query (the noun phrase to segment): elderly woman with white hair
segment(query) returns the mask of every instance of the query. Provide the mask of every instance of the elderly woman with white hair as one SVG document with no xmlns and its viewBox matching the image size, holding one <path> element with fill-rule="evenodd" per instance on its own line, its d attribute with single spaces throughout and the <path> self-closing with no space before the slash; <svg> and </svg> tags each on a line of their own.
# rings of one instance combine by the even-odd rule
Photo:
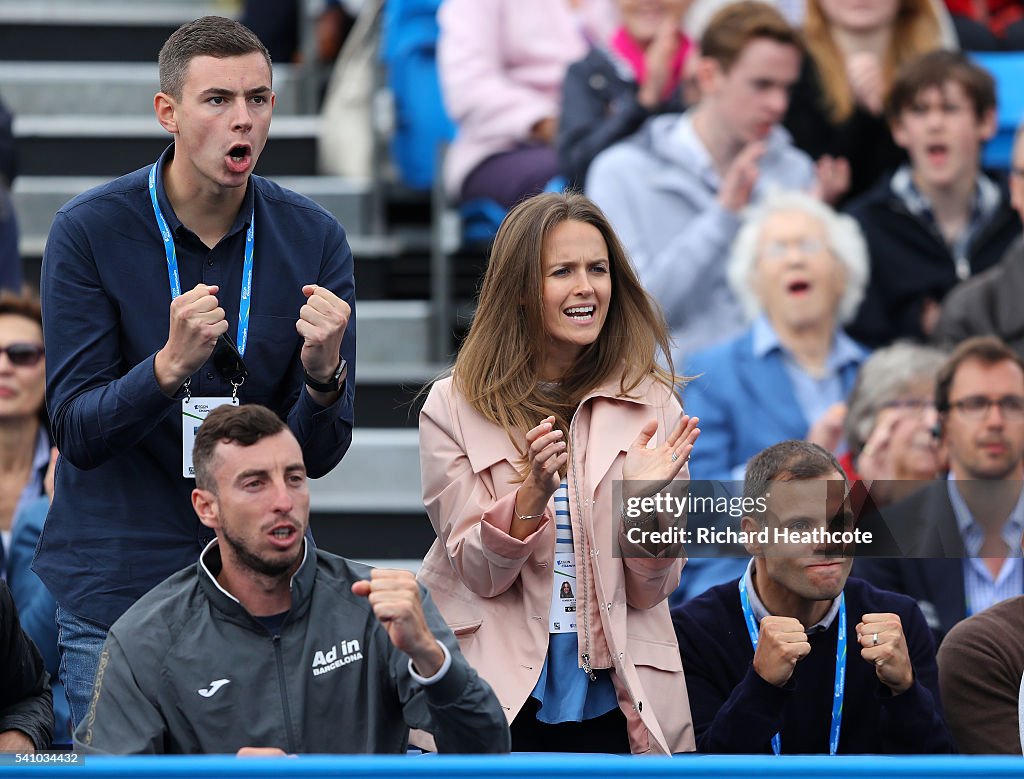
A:
<svg viewBox="0 0 1024 779">
<path fill-rule="evenodd" d="M 868 258 L 865 243 L 856 222 L 809 195 L 792 191 L 770 196 L 747 214 L 732 249 L 726 274 L 752 325 L 737 338 L 697 353 L 684 362 L 686 374 L 697 377 L 685 389 L 687 412 L 701 419 L 702 451 L 691 463 L 691 474 L 694 479 L 742 480 L 748 459 L 769 445 L 788 439 L 807 439 L 841 455 L 845 402 L 868 351 L 844 334 L 840 326 L 854 317 L 868 281 Z"/>
</svg>

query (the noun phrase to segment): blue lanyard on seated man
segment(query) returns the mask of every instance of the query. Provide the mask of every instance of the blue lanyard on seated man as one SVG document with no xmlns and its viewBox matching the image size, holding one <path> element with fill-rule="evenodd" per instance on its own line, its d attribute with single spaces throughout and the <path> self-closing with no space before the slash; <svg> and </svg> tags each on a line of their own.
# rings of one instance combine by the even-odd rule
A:
<svg viewBox="0 0 1024 779">
<path fill-rule="evenodd" d="M 842 718 L 843 701 L 845 692 L 845 672 L 847 648 L 845 595 L 841 592 L 839 596 L 838 629 L 835 668 L 834 691 L 829 737 L 829 754 L 834 756 L 837 752 Z M 751 643 L 755 651 L 758 645 L 759 625 L 752 611 L 746 585 L 746 576 L 739 579 L 740 600 Z M 776 756 L 781 754 L 781 734 L 777 733 L 772 736 L 771 743 L 773 752 Z"/>
</svg>

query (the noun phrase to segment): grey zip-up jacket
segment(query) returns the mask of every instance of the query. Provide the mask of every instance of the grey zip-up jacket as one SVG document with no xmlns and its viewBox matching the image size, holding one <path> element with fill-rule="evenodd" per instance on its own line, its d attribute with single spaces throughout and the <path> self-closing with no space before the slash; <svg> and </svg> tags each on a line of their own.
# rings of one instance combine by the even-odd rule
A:
<svg viewBox="0 0 1024 779">
<path fill-rule="evenodd" d="M 674 342 L 673 360 L 677 367 L 685 366 L 685 358 L 694 352 L 739 335 L 747 325 L 741 306 L 727 283 L 726 268 L 730 247 L 741 225 L 741 215 L 723 208 L 717 200 L 721 181 L 708 152 L 693 127 L 694 108 L 681 115 L 666 114 L 649 119 L 637 133 L 601 152 L 591 164 L 586 181 L 586 194 L 604 211 L 630 256 L 642 283 L 662 307 Z M 757 203 L 774 190 L 809 190 L 816 180 L 815 165 L 807 155 L 793 146 L 785 129 L 776 125 L 764 140 L 766 150 L 758 164 L 759 172 L 750 203 Z"/>
<path fill-rule="evenodd" d="M 371 568 L 311 548 L 292 580 L 292 607 L 277 635 L 273 635 L 214 580 L 221 558 L 214 542 L 196 565 L 173 575 L 143 597 L 113 624 L 101 654 L 90 711 L 75 733 L 76 750 L 112 753 L 232 753 L 245 746 L 278 747 L 288 753 L 405 753 L 410 726 L 433 733 L 439 752 L 509 752 L 510 738 L 505 716 L 491 689 L 466 662 L 453 635 L 424 589 L 423 608 L 430 628 L 451 654 L 451 667 L 437 683 L 421 686 L 409 673 L 409 656 L 395 648 L 365 598 L 351 594 L 352 582 L 369 578 Z"/>
</svg>

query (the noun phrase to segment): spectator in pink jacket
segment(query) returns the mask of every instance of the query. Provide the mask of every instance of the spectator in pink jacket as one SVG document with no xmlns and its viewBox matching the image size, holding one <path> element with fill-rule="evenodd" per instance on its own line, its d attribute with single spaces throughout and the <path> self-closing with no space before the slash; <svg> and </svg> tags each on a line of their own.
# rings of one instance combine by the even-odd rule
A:
<svg viewBox="0 0 1024 779">
<path fill-rule="evenodd" d="M 637 501 L 681 486 L 689 477 L 687 461 L 699 431 L 676 401 L 672 374 L 658 367 L 658 356 L 670 364 L 666 326 L 601 211 L 580 194 L 538 194 L 513 208 L 497 233 L 472 325 L 451 376 L 433 384 L 420 417 L 421 470 L 425 507 L 438 537 L 419 572 L 470 662 L 493 687 L 511 723 L 512 751 L 606 752 L 667 754 L 695 749 L 687 693 L 666 599 L 679 582 L 683 549 L 670 538 L 679 516 L 654 513 Z"/>
<path fill-rule="evenodd" d="M 438 62 L 444 105 L 459 129 L 445 160 L 445 183 L 449 196 L 462 201 L 486 197 L 508 208 L 525 196 L 539 192 L 560 170 L 555 145 L 562 84 L 568 65 L 584 57 L 591 45 L 606 43 L 616 25 L 617 16 L 613 0 L 443 0 L 438 12 L 439 25 Z"/>
</svg>

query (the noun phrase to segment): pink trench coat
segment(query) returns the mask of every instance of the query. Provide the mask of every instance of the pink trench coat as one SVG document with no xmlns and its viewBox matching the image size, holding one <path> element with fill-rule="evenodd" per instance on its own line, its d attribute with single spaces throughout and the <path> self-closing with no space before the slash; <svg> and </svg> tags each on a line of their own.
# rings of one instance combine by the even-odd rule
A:
<svg viewBox="0 0 1024 779">
<path fill-rule="evenodd" d="M 546 658 L 555 537 L 553 500 L 536 530 L 522 542 L 508 535 L 514 508 L 518 455 L 504 431 L 473 410 L 446 378 L 433 385 L 420 416 L 421 471 L 425 506 L 438 537 L 428 553 L 419 575 L 457 637 L 467 659 L 493 688 L 511 723 L 534 688 Z M 568 475 L 577 565 L 579 646 L 581 654 L 589 653 L 592 668 L 611 668 L 620 708 L 626 716 L 632 753 L 667 754 L 696 749 L 683 670 L 666 599 L 679 582 L 683 559 L 615 558 L 612 553 L 620 525 L 618 504 L 613 504 L 613 481 L 620 479 L 625 454 L 648 419 L 657 418 L 659 444 L 678 420 L 681 409 L 674 395 L 652 380 L 635 389 L 633 399 L 618 397 L 618 380 L 591 392 L 574 415 L 570 436 L 575 462 Z"/>
</svg>

